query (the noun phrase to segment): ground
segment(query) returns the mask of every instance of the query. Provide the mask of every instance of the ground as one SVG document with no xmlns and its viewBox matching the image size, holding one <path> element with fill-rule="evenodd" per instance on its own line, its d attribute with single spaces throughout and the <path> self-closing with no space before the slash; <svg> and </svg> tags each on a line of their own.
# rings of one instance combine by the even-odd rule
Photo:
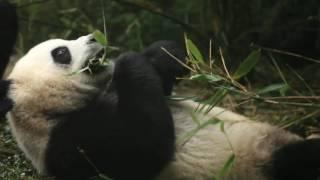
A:
<svg viewBox="0 0 320 180">
<path fill-rule="evenodd" d="M 0 179 L 17 180 L 43 180 L 37 174 L 37 173 L 33 168 L 30 162 L 27 160 L 25 158 L 21 151 L 18 148 L 18 147 L 11 134 L 6 122 L 5 124 L 4 122 L 0 124 L 0 160 L 1 158 L 0 165 Z"/>
</svg>

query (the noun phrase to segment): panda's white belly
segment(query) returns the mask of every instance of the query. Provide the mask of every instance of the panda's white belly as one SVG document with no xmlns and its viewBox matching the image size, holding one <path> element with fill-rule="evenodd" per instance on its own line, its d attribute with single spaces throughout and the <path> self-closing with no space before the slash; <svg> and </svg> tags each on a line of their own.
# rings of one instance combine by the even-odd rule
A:
<svg viewBox="0 0 320 180">
<path fill-rule="evenodd" d="M 221 129 L 221 124 L 212 124 L 205 127 L 198 131 L 187 141 L 181 141 L 181 137 L 186 135 L 190 131 L 194 130 L 197 126 L 191 115 L 198 103 L 187 101 L 173 104 L 172 103 L 171 108 L 174 118 L 177 137 L 176 153 L 175 158 L 165 169 L 157 180 L 200 180 L 213 179 L 220 171 L 231 156 L 235 154 L 235 163 L 228 176 L 226 176 L 222 179 L 231 180 L 262 180 L 266 179 L 263 174 L 262 168 L 269 160 L 272 152 L 280 145 L 300 139 L 299 137 L 264 123 L 254 122 L 245 117 L 218 107 L 213 108 L 210 113 L 206 115 L 199 113 L 196 114 L 197 119 L 201 124 L 214 117 L 220 120 L 224 121 L 224 128 L 225 134 Z"/>
</svg>

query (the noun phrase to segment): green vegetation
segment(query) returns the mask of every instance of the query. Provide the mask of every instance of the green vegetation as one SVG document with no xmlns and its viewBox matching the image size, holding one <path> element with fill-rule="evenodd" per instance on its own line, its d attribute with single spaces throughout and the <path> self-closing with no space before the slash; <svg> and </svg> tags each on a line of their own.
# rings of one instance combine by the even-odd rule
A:
<svg viewBox="0 0 320 180">
<path fill-rule="evenodd" d="M 320 29 L 319 0 L 278 0 L 239 0 L 235 1 L 229 0 L 161 0 L 157 1 L 145 0 L 105 0 L 102 6 L 100 0 L 11 0 L 18 8 L 20 27 L 19 39 L 17 43 L 16 52 L 20 55 L 24 54 L 29 48 L 42 41 L 52 38 L 61 38 L 72 39 L 93 32 L 97 29 L 108 29 L 108 39 L 101 38 L 101 33 L 97 33 L 96 38 L 100 43 L 114 51 L 108 51 L 108 57 L 116 56 L 121 52 L 129 50 L 140 50 L 150 43 L 160 39 L 174 40 L 186 45 L 189 61 L 186 65 L 192 72 L 185 80 L 177 90 L 183 92 L 183 97 L 172 97 L 177 100 L 191 98 L 204 103 L 197 110 L 209 111 L 216 105 L 224 106 L 258 120 L 267 121 L 305 136 L 320 131 L 319 127 L 320 103 L 320 87 L 318 81 L 320 77 Z M 13 141 L 5 125 L 0 124 L 0 179 L 25 179 L 36 180 L 40 179 L 29 163 L 25 160 Z M 205 124 L 199 124 L 198 128 L 179 139 L 182 144 L 190 138 L 200 128 L 210 125 L 220 125 L 223 132 L 223 123 L 210 118 Z M 233 154 L 215 179 L 219 179 L 225 175 L 231 167 L 236 158 Z M 170 49 L 162 49 L 169 54 Z"/>
</svg>

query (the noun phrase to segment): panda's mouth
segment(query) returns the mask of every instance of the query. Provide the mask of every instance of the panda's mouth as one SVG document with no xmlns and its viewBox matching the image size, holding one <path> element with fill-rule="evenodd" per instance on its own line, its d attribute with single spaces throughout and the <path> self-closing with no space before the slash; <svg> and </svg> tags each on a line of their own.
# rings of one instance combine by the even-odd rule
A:
<svg viewBox="0 0 320 180">
<path fill-rule="evenodd" d="M 99 51 L 93 56 L 89 57 L 87 61 L 84 64 L 82 68 L 84 70 L 83 72 L 90 74 L 94 74 L 99 73 L 103 71 L 104 71 L 108 64 L 106 63 L 105 58 L 105 50 L 103 49 Z"/>
</svg>

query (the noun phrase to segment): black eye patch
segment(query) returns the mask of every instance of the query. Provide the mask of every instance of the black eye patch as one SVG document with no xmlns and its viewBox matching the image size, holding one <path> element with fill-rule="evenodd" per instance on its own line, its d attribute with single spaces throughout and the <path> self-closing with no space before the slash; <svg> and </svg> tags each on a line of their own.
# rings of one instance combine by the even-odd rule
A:
<svg viewBox="0 0 320 180">
<path fill-rule="evenodd" d="M 70 64 L 71 60 L 71 56 L 70 52 L 68 48 L 64 46 L 60 46 L 62 47 L 55 48 L 55 49 L 51 51 L 51 54 L 55 62 L 61 64 Z"/>
</svg>

